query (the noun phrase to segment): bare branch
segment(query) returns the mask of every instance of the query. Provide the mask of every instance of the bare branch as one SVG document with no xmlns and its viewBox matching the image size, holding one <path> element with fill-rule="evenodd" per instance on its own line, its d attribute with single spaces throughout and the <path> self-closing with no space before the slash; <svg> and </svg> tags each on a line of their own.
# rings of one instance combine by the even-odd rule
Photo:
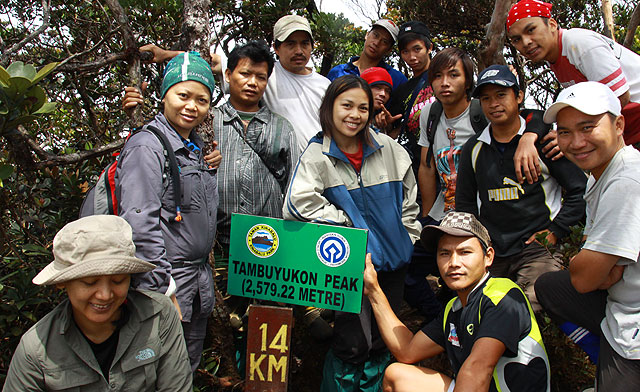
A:
<svg viewBox="0 0 640 392">
<path fill-rule="evenodd" d="M 629 24 L 627 30 L 623 45 L 628 48 L 631 49 L 636 31 L 640 22 L 640 3 L 637 3 L 631 16 Z"/>
<path fill-rule="evenodd" d="M 609 38 L 615 40 L 614 33 L 613 13 L 611 0 L 601 0 L 601 8 L 604 24 L 604 29 L 603 34 Z"/>
<path fill-rule="evenodd" d="M 494 10 L 490 22 L 487 26 L 486 30 L 485 45 L 478 53 L 479 63 L 479 72 L 488 66 L 494 64 L 506 64 L 502 52 L 502 48 L 504 48 L 505 36 L 505 25 L 509 9 L 514 1 L 512 0 L 496 0 Z"/>
<path fill-rule="evenodd" d="M 141 90 L 141 67 L 140 54 L 137 42 L 130 27 L 128 18 L 124 10 L 118 0 L 105 0 L 105 1 L 113 13 L 123 35 L 126 51 L 130 57 L 128 66 L 129 80 L 129 86 L 134 86 Z M 131 119 L 133 127 L 138 127 L 144 125 L 144 120 L 141 107 L 137 106 L 132 110 Z"/>
<path fill-rule="evenodd" d="M 36 163 L 36 169 L 40 169 L 53 166 L 73 164 L 96 157 L 108 154 L 119 149 L 124 145 L 125 139 L 120 139 L 105 145 L 92 149 L 64 155 L 50 155 L 50 158 Z"/>
<path fill-rule="evenodd" d="M 126 60 L 129 56 L 129 52 L 123 52 L 106 56 L 100 60 L 93 62 L 77 64 L 66 64 L 61 66 L 59 65 L 56 69 L 57 71 L 72 72 L 81 72 L 90 71 L 102 68 L 114 62 L 122 60 Z"/>
<path fill-rule="evenodd" d="M 82 52 L 74 54 L 61 61 L 56 68 L 56 70 L 71 71 L 76 71 L 79 69 L 65 69 L 65 65 L 72 60 L 78 57 L 83 56 L 93 51 L 103 44 L 111 35 L 116 32 L 112 30 L 103 37 L 97 44 L 86 50 Z"/>
<path fill-rule="evenodd" d="M 0 63 L 4 63 L 8 60 L 9 56 L 22 48 L 36 37 L 42 33 L 45 29 L 49 27 L 50 19 L 50 0 L 42 0 L 43 13 L 42 20 L 42 25 L 26 37 L 1 54 L 0 57 Z"/>
<path fill-rule="evenodd" d="M 107 154 L 119 149 L 124 145 L 125 139 L 121 139 L 99 147 L 92 149 L 64 155 L 59 155 L 53 154 L 44 150 L 23 126 L 19 125 L 17 128 L 18 135 L 27 144 L 40 160 L 34 163 L 33 168 L 38 169 L 54 166 L 78 163 L 91 158 Z"/>
</svg>

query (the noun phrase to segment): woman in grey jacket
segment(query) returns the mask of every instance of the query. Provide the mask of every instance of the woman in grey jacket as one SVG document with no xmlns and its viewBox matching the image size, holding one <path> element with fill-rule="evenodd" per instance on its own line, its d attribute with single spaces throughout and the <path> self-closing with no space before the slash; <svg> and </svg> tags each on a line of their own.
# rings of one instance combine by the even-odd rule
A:
<svg viewBox="0 0 640 392">
<path fill-rule="evenodd" d="M 85 391 L 192 391 L 192 375 L 178 314 L 168 298 L 160 294 L 130 290 L 131 274 L 152 271 L 155 265 L 136 258 L 131 227 L 123 218 L 109 215 L 97 215 L 83 218 L 68 224 L 58 232 L 53 242 L 54 261 L 44 268 L 32 281 L 39 285 L 53 285 L 66 291 L 68 298 L 38 322 L 24 334 L 13 356 L 3 390 L 9 392 L 64 390 Z"/>
</svg>

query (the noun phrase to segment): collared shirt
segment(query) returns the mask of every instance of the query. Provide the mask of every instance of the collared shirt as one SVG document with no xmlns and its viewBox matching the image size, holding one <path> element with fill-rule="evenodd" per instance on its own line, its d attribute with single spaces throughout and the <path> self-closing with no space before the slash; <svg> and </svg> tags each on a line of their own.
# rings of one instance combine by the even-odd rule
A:
<svg viewBox="0 0 640 392">
<path fill-rule="evenodd" d="M 66 390 L 99 392 L 114 391 L 128 391 L 148 392 L 160 390 L 190 392 L 192 388 L 192 375 L 181 325 L 178 315 L 169 299 L 158 293 L 130 291 L 127 297 L 130 317 L 126 324 L 119 331 L 118 347 L 109 371 L 108 378 L 104 377 L 90 346 L 73 320 L 71 304 L 67 299 L 39 321 L 23 335 L 12 359 L 2 392 Z"/>
<path fill-rule="evenodd" d="M 472 136 L 465 144 L 461 152 L 456 182 L 455 199 L 456 210 L 471 213 L 477 216 L 490 233 L 493 246 L 498 257 L 505 257 L 514 255 L 524 250 L 526 240 L 533 234 L 541 230 L 548 229 L 560 239 L 568 234 L 571 226 L 579 223 L 585 213 L 585 203 L 583 199 L 586 183 L 584 172 L 564 157 L 554 161 L 544 155 L 541 145 L 537 144 L 541 174 L 537 182 L 519 184 L 515 174 L 514 157 L 520 138 L 526 128 L 526 121 L 520 116 L 520 127 L 517 133 L 505 147 L 504 153 L 500 151 L 491 133 L 490 124 L 482 133 Z"/>
<path fill-rule="evenodd" d="M 327 78 L 332 81 L 341 76 L 349 74 L 360 76 L 360 69 L 353 63 L 361 57 L 357 56 L 354 56 L 350 58 L 348 63 L 338 65 L 332 68 L 327 75 Z M 393 82 L 393 88 L 394 90 L 401 85 L 408 81 L 407 80 L 406 76 L 383 61 L 380 61 L 377 66 L 382 68 L 389 72 Z"/>
<path fill-rule="evenodd" d="M 220 200 L 218 208 L 218 241 L 224 246 L 228 246 L 230 238 L 231 213 L 240 213 L 278 218 L 282 217 L 283 194 L 299 155 L 297 140 L 292 125 L 283 117 L 272 112 L 266 105 L 261 107 L 249 123 L 246 130 L 238 113 L 229 102 L 214 110 L 214 133 L 223 158 L 218 171 L 218 184 Z"/>
</svg>

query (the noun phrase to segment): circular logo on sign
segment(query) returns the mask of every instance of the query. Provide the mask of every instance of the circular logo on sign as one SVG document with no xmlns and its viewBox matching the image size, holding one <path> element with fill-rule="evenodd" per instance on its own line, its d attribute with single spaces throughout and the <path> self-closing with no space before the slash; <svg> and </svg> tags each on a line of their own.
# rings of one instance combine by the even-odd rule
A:
<svg viewBox="0 0 640 392">
<path fill-rule="evenodd" d="M 259 224 L 254 226 L 248 231 L 247 238 L 247 245 L 251 253 L 261 258 L 266 258 L 272 256 L 277 251 L 279 243 L 276 231 L 268 225 L 264 224 Z"/>
<path fill-rule="evenodd" d="M 337 233 L 326 233 L 318 239 L 316 246 L 316 252 L 319 259 L 322 263 L 330 267 L 338 267 L 345 263 L 349 256 L 350 250 L 349 244 L 343 236 Z"/>
</svg>

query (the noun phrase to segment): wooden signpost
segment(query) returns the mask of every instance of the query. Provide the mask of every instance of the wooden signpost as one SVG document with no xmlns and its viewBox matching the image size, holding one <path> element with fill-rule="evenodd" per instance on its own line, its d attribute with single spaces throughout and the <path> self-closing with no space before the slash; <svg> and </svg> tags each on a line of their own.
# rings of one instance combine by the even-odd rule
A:
<svg viewBox="0 0 640 392">
<path fill-rule="evenodd" d="M 261 392 L 265 391 L 276 392 L 286 392 L 287 388 L 290 359 L 291 330 L 293 322 L 293 313 L 291 308 L 285 308 L 269 306 L 260 306 L 250 305 L 249 312 L 247 347 L 247 355 L 245 392 Z"/>
</svg>

